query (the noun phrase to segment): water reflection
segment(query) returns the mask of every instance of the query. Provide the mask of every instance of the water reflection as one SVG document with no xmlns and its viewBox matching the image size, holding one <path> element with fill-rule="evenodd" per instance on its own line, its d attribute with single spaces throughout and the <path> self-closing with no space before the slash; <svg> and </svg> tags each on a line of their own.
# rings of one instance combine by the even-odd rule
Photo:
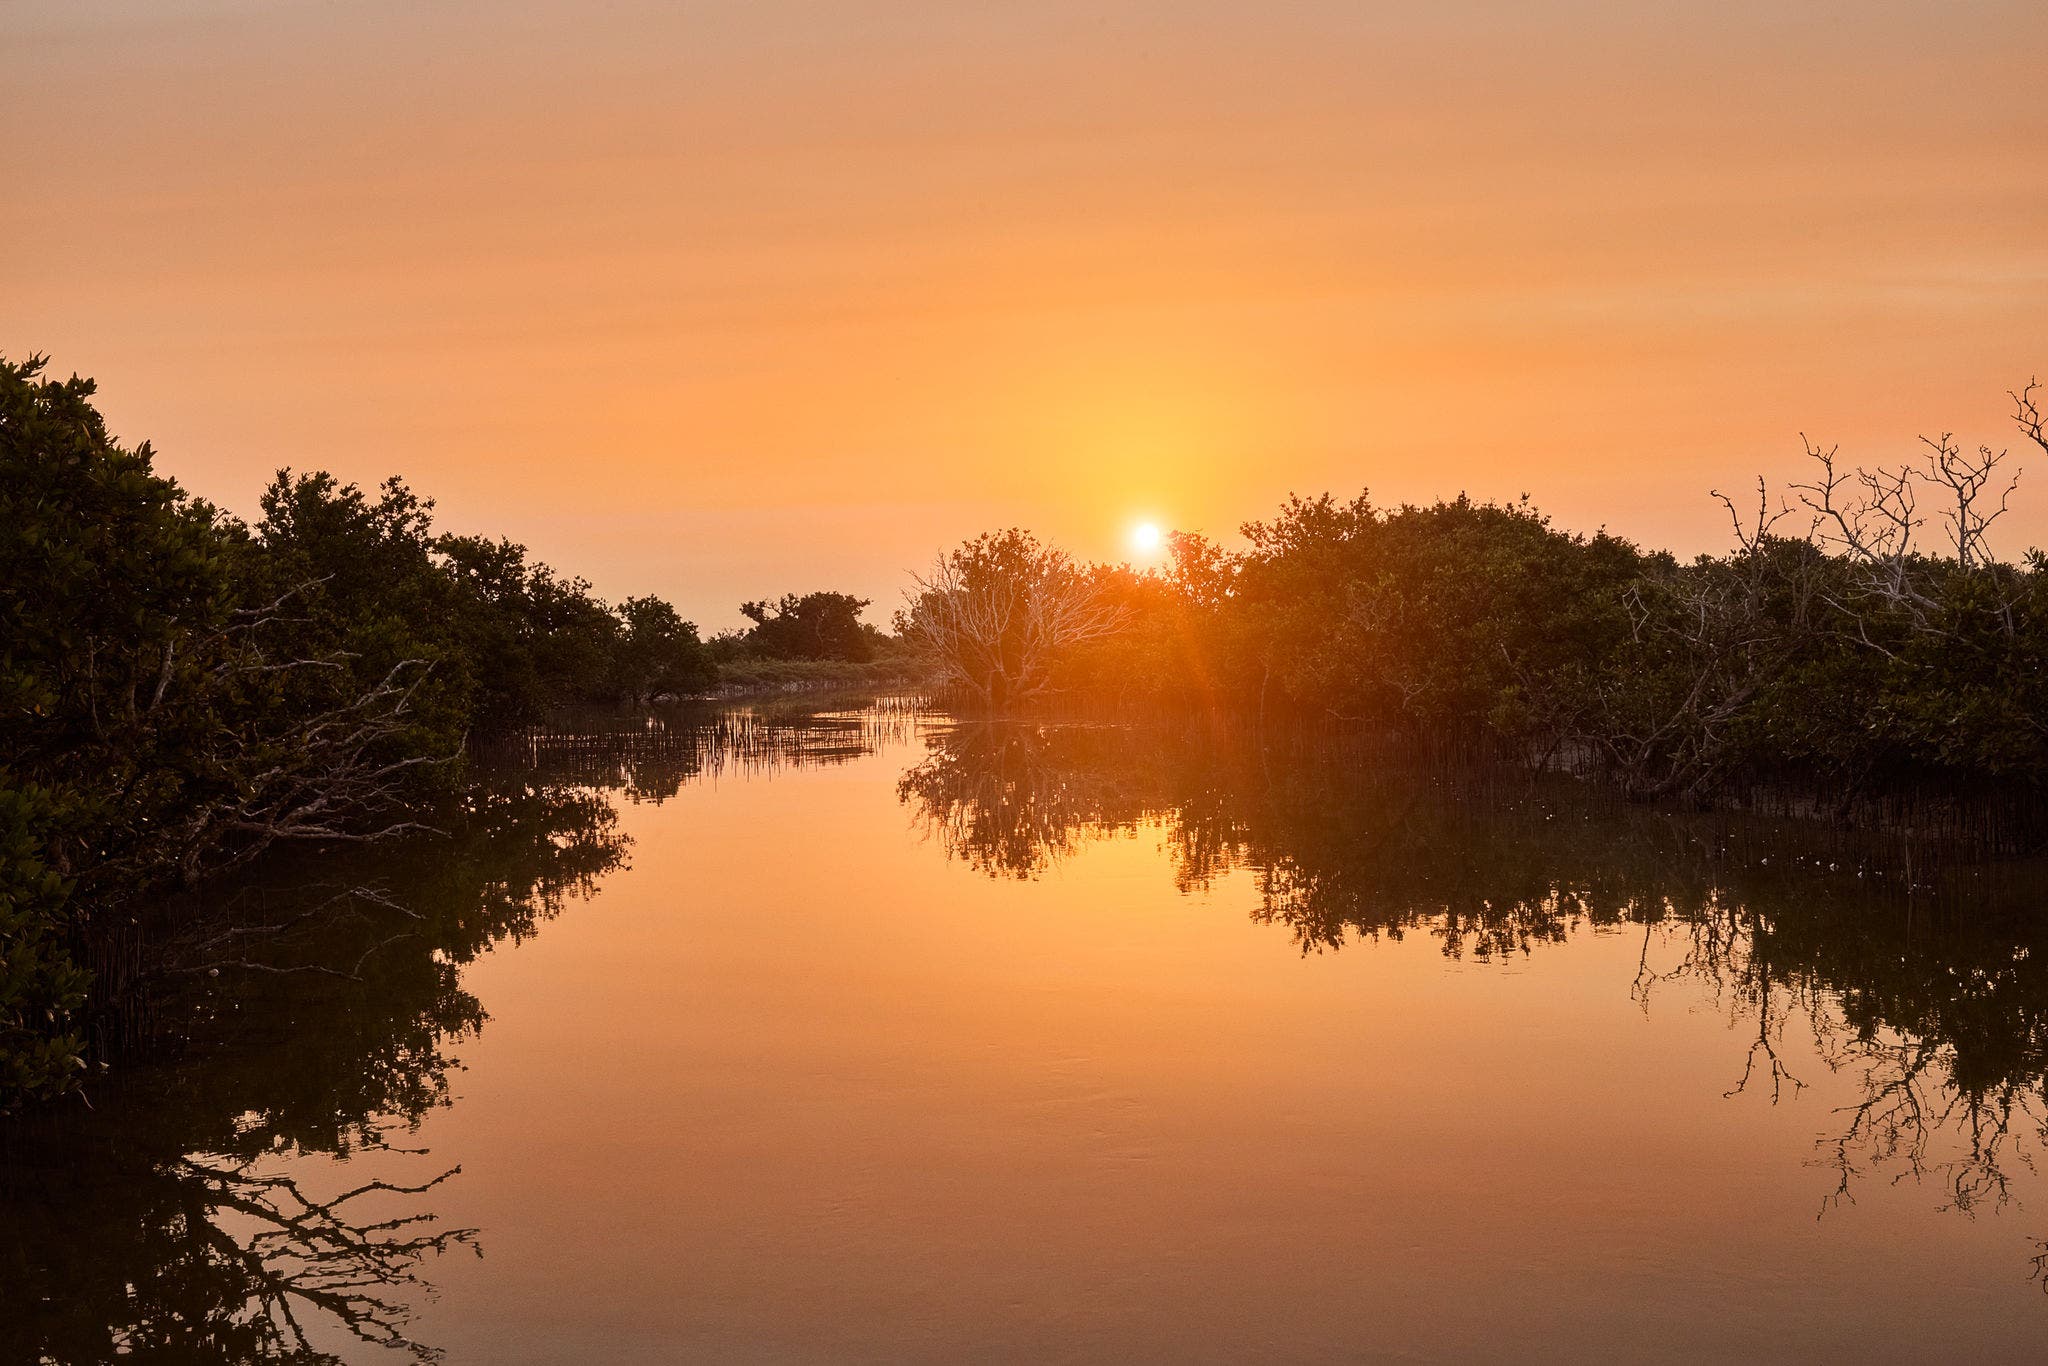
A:
<svg viewBox="0 0 2048 1366">
<path fill-rule="evenodd" d="M 469 837 L 396 856 L 290 866 L 181 910 L 181 934 L 127 1024 L 147 1058 L 91 1090 L 94 1107 L 0 1135 L 0 1359 L 318 1362 L 436 1354 L 415 1326 L 438 1255 L 484 1248 L 492 1233 L 443 1218 L 460 1154 L 419 1151 L 419 1123 L 450 1100 L 463 1046 L 488 1023 L 464 970 L 495 943 L 526 939 L 625 864 L 616 801 L 663 803 L 689 782 L 835 766 L 903 742 L 922 746 L 895 794 L 936 850 L 1006 884 L 1043 878 L 1099 840 L 1156 841 L 1162 874 L 1186 892 L 1225 891 L 1301 955 L 1329 954 L 1375 940 L 1427 937 L 1447 956 L 1476 963 L 1530 963 L 1594 935 L 1636 966 L 1614 984 L 1649 1012 L 1717 1007 L 1734 1027 L 1725 1088 L 1754 1097 L 1799 1095 L 1815 1064 L 1850 1082 L 1851 1098 L 1817 1135 L 1815 1204 L 1852 1200 L 1868 1182 L 1923 1181 L 1940 1206 L 1973 1215 L 2011 1203 L 2048 1140 L 2048 977 L 2041 966 L 2038 870 L 2014 863 L 1979 868 L 1893 835 L 1863 838 L 1737 816 L 1680 818 L 1517 775 L 1393 765 L 1333 736 L 1254 744 L 1240 736 L 1113 727 L 949 725 L 906 704 L 816 714 L 799 708 L 675 711 L 530 734 L 497 758 L 501 779 L 478 796 Z M 863 1070 L 850 1094 L 886 1109 Z M 851 997 L 844 1019 L 861 1020 L 869 997 Z M 829 809 L 778 798 L 774 811 Z M 751 1028 L 743 1009 L 713 1026 Z"/>
<path fill-rule="evenodd" d="M 1295 737 L 1284 743 L 1082 725 L 959 725 L 930 732 L 925 756 L 898 783 L 915 824 L 949 855 L 994 878 L 1036 879 L 1096 839 L 1156 837 L 1178 886 L 1194 892 L 1242 872 L 1256 890 L 1253 918 L 1285 930 L 1302 953 L 1333 951 L 1352 941 L 1430 934 L 1450 958 L 1518 960 L 1584 933 L 1642 935 L 1633 996 L 1643 1006 L 1711 1003 L 1726 1012 L 1745 1048 L 1730 1064 L 1730 1095 L 1762 1088 L 1778 1099 L 1806 1084 L 1784 1060 L 1788 1029 L 1861 1093 L 1816 1140 L 1816 1162 L 1829 1172 L 1822 1204 L 1851 1200 L 1864 1179 L 1927 1181 L 1944 1207 L 1970 1215 L 2012 1202 L 2015 1172 L 2031 1171 L 2048 1144 L 2048 986 L 2038 864 L 1979 864 L 1900 832 L 1860 835 L 1739 815 L 1683 816 L 1627 805 L 1573 783 L 1496 772 L 1420 768 L 1363 752 L 1342 738 Z"/>
<path fill-rule="evenodd" d="M 497 941 L 522 939 L 620 864 L 626 851 L 609 805 L 593 796 L 520 784 L 477 797 L 474 830 L 461 841 L 396 856 L 282 869 L 183 912 L 174 950 L 148 974 L 149 1055 L 90 1091 L 91 1111 L 42 1117 L 7 1131 L 0 1201 L 0 1337 L 7 1359 L 94 1363 L 140 1352 L 165 1361 L 336 1360 L 315 1343 L 338 1334 L 431 1358 L 433 1350 L 407 1336 L 411 1302 L 425 1258 L 476 1241 L 476 1230 L 439 1227 L 432 1193 L 455 1172 L 395 1139 L 448 1099 L 452 1049 L 484 1026 L 484 1008 L 462 985 L 462 967 Z M 306 1165 L 322 1156 L 357 1160 L 314 1173 Z"/>
<path fill-rule="evenodd" d="M 273 864 L 259 876 L 168 910 L 173 931 L 98 1025 L 103 1038 L 123 1040 L 126 1066 L 90 1090 L 90 1110 L 43 1116 L 0 1130 L 0 1359 L 98 1363 L 138 1354 L 169 1362 L 339 1361 L 352 1341 L 431 1361 L 439 1352 L 410 1334 L 432 1257 L 460 1247 L 481 1252 L 481 1230 L 442 1226 L 433 1199 L 458 1172 L 404 1139 L 432 1109 L 448 1104 L 457 1048 L 486 1025 L 485 1008 L 463 984 L 464 968 L 496 943 L 523 941 L 626 862 L 613 798 L 659 803 L 693 779 L 766 774 L 860 757 L 918 724 L 914 706 L 886 703 L 839 714 L 801 708 L 673 709 L 654 717 L 599 717 L 530 734 L 487 755 L 464 838 L 401 851 Z"/>
<path fill-rule="evenodd" d="M 885 697 L 826 711 L 800 700 L 731 708 L 708 703 L 682 703 L 645 715 L 602 715 L 579 719 L 576 724 L 529 731 L 496 748 L 489 757 L 498 769 L 618 794 L 633 803 L 659 803 L 673 798 L 687 781 L 727 777 L 766 777 L 784 771 L 841 763 L 870 755 L 883 745 L 911 738 L 927 717 L 916 699 Z"/>
<path fill-rule="evenodd" d="M 431 1210 L 389 1214 L 394 1202 L 424 1196 L 453 1171 L 408 1186 L 377 1180 L 314 1196 L 285 1171 L 267 1171 L 260 1162 L 215 1155 L 182 1155 L 151 1162 L 114 1159 L 83 1180 L 75 1156 L 40 1173 L 10 1166 L 13 1181 L 40 1176 L 51 1188 L 40 1193 L 9 1190 L 10 1248 L 6 1305 L 10 1360 L 98 1362 L 139 1355 L 172 1362 L 332 1361 L 308 1336 L 328 1328 L 429 1361 L 434 1351 L 406 1336 L 411 1310 L 401 1293 L 419 1286 L 418 1266 L 427 1256 L 475 1241 L 475 1230 L 436 1228 Z"/>
</svg>

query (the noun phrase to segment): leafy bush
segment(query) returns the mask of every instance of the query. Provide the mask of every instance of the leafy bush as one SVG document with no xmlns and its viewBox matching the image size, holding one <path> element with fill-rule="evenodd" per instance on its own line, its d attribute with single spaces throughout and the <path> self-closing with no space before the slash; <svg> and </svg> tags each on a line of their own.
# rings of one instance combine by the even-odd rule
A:
<svg viewBox="0 0 2048 1366">
<path fill-rule="evenodd" d="M 280 472 L 262 497 L 260 521 L 249 528 L 157 473 L 150 447 L 123 448 L 108 435 L 87 380 L 51 381 L 40 358 L 0 365 L 0 672 L 0 1107 L 62 1087 L 77 1070 L 86 975 L 76 967 L 107 910 L 172 880 L 188 883 L 249 861 L 282 842 L 379 841 L 459 818 L 460 759 L 467 736 L 529 723 L 554 707 L 705 687 L 715 672 L 693 626 L 658 598 L 636 598 L 614 611 L 581 580 L 560 577 L 513 542 L 435 535 L 431 504 L 394 477 L 371 495 L 328 474 Z"/>
</svg>

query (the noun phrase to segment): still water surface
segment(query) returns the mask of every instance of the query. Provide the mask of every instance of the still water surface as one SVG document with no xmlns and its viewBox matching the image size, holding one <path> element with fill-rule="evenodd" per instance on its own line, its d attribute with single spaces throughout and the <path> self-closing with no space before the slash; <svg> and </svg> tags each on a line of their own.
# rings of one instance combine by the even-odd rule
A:
<svg viewBox="0 0 2048 1366">
<path fill-rule="evenodd" d="M 319 867 L 248 892 L 272 919 L 371 879 L 408 913 L 365 904 L 347 931 L 274 950 L 361 976 L 229 970 L 159 1004 L 160 1027 L 190 1041 L 97 1095 L 95 1115 L 10 1158 L 0 1207 L 0 1340 L 13 1360 L 400 1360 L 439 1350 L 450 1363 L 1069 1360 L 2040 1360 L 2048 1341 L 2039 1256 L 2048 1210 L 2038 1178 L 2048 1026 L 2038 872 L 2016 865 L 1904 877 L 1898 849 L 1751 821 L 1675 817 L 1612 804 L 1567 785 L 1413 771 L 1324 739 L 1277 742 L 1093 725 L 978 727 L 892 705 L 830 714 L 702 713 L 536 737 L 500 760 L 508 784 L 473 840 L 363 871 Z"/>
</svg>

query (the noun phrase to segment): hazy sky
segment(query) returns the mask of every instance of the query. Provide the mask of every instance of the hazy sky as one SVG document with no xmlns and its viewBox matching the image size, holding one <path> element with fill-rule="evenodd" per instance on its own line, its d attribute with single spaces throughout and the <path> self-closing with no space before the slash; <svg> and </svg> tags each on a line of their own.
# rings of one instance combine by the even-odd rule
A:
<svg viewBox="0 0 2048 1366">
<path fill-rule="evenodd" d="M 22 3 L 0 0 L 0 110 L 8 125 L 0 215 L 0 350 L 95 376 L 118 434 L 156 441 L 164 470 L 242 512 L 275 466 L 325 467 L 364 483 L 398 471 L 439 500 L 446 527 L 508 534 L 612 596 L 656 590 L 715 628 L 746 598 L 829 585 L 885 600 L 936 546 L 993 525 L 1027 524 L 1089 556 L 1118 556 L 1135 519 L 1225 534 L 1293 491 L 1533 497 L 1564 524 L 1697 551 L 1723 538 L 1707 488 L 1795 470 L 1801 430 L 1870 458 L 1898 457 L 1923 430 L 2006 444 L 2004 389 L 2048 368 L 2048 4 L 2024 3 L 929 3 Z M 2039 471 L 2005 543 L 2048 542 L 2048 470 Z"/>
</svg>

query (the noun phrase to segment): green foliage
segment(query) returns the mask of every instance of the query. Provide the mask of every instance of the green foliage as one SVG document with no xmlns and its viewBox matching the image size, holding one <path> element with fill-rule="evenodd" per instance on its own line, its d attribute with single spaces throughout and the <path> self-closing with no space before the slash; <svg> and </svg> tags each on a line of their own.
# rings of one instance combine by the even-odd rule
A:
<svg viewBox="0 0 2048 1366">
<path fill-rule="evenodd" d="M 615 612 L 581 580 L 562 577 L 509 541 L 435 534 L 432 504 L 395 477 L 370 494 L 329 474 L 280 472 L 262 496 L 260 521 L 247 528 L 155 472 L 151 448 L 118 446 L 93 407 L 90 380 L 49 381 L 40 358 L 0 365 L 0 675 L 0 1083 L 0 1106 L 61 1087 L 77 1071 L 86 978 L 75 964 L 90 954 L 109 907 L 246 862 L 281 843 L 368 842 L 463 819 L 459 760 L 468 737 L 532 723 L 554 708 L 705 688 L 714 674 L 694 627 L 658 598 L 634 598 Z"/>
<path fill-rule="evenodd" d="M 59 1089 L 76 1075 L 82 1048 L 76 1020 L 86 981 L 70 956 L 85 913 L 74 896 L 81 878 L 104 885 L 104 872 L 154 864 L 171 816 L 199 788 L 220 778 L 201 763 L 219 634 L 229 615 L 237 541 L 217 513 L 153 473 L 151 450 L 118 448 L 90 403 L 91 382 L 45 380 L 40 357 L 18 365 L 0 361 L 0 584 L 0 794 L 0 1107 Z"/>
<path fill-rule="evenodd" d="M 741 604 L 741 613 L 755 624 L 739 640 L 740 652 L 753 658 L 864 663 L 875 657 L 879 632 L 860 621 L 860 613 L 870 604 L 868 600 L 837 592 L 821 591 L 801 595 L 785 595 L 778 604 L 758 601 Z"/>
<path fill-rule="evenodd" d="M 1643 571 L 1644 557 L 1626 543 L 1603 534 L 1589 538 L 1559 533 L 1528 507 L 1452 502 L 1382 512 L 1363 495 L 1345 504 L 1327 497 L 1290 500 L 1273 520 L 1244 527 L 1249 549 L 1233 556 L 1199 537 L 1174 536 L 1170 567 L 1162 575 L 1098 569 L 1097 581 L 1121 609 L 1124 629 L 1068 659 L 1060 678 L 1075 690 L 1231 709 L 1341 716 L 1436 742 L 1485 740 L 1546 752 L 1583 708 L 1593 671 L 1628 632 L 1623 593 Z"/>
<path fill-rule="evenodd" d="M 1823 784 L 1842 805 L 1868 791 L 1918 781 L 2035 780 L 2048 775 L 2048 738 L 2036 721 L 2048 700 L 2041 674 L 2048 643 L 2047 586 L 2038 567 L 1910 558 L 1874 578 L 1872 566 L 1830 553 L 1804 539 L 1765 537 L 1726 557 L 1704 557 L 1689 566 L 1660 560 L 1629 591 L 1632 633 L 1603 663 L 1596 705 L 1587 710 L 1581 731 L 1631 791 L 1699 798 L 1742 782 L 1797 776 Z"/>
<path fill-rule="evenodd" d="M 42 846 L 43 833 L 59 823 L 51 794 L 32 785 L 17 785 L 0 770 L 0 1110 L 12 1100 L 45 1098 L 68 1088 L 83 1067 L 83 1038 L 76 1021 L 86 995 L 87 977 L 68 957 L 65 913 L 72 883 L 49 865 Z"/>
<path fill-rule="evenodd" d="M 280 660 L 310 661 L 314 666 L 291 670 L 291 705 L 302 713 L 342 703 L 401 668 L 412 674 L 415 687 L 405 728 L 389 739 L 389 751 L 442 757 L 454 755 L 484 699 L 461 628 L 474 625 L 467 585 L 437 562 L 431 524 L 432 506 L 395 477 L 384 482 L 375 499 L 321 471 L 303 476 L 281 469 L 261 497 L 261 518 L 254 530 L 261 551 L 254 597 L 282 603 L 275 622 Z"/>
<path fill-rule="evenodd" d="M 245 540 L 231 522 L 153 471 L 150 447 L 125 450 L 114 444 L 90 403 L 91 381 L 42 379 L 40 358 L 19 365 L 0 361 L 0 579 L 8 588 L 0 597 L 0 770 L 54 795 L 40 840 L 44 855 L 63 876 L 130 861 L 159 838 L 163 816 L 209 779 L 197 758 L 206 739 Z"/>
<path fill-rule="evenodd" d="M 1640 556 L 1629 544 L 1604 535 L 1587 538 L 1560 533 L 1525 505 L 1476 504 L 1466 499 L 1381 513 L 1363 496 L 1342 506 L 1328 498 L 1290 501 L 1277 519 L 1244 528 L 1250 544 L 1226 608 L 1249 619 L 1240 635 L 1255 653 L 1261 681 L 1293 703 L 1435 736 L 1484 732 L 1512 742 L 1547 738 L 1585 683 L 1585 669 L 1611 649 L 1626 629 L 1621 593 L 1639 571 Z"/>
<path fill-rule="evenodd" d="M 624 632 L 616 648 L 617 672 L 623 694 L 641 701 L 665 695 L 680 696 L 704 691 L 714 684 L 719 672 L 693 623 L 683 620 L 671 605 L 655 597 L 628 598 L 618 609 Z"/>
<path fill-rule="evenodd" d="M 1886 554 L 1831 543 L 1820 518 L 1806 536 L 1773 535 L 1768 517 L 1729 554 L 1683 564 L 1608 535 L 1567 535 L 1527 506 L 1454 501 L 1382 511 L 1364 496 L 1344 501 L 1292 498 L 1273 519 L 1245 526 L 1246 549 L 1233 555 L 1198 537 L 1175 536 L 1164 572 L 1101 566 L 1072 572 L 1111 629 L 1087 640 L 1057 642 L 1043 671 L 1056 693 L 1265 717 L 1337 717 L 1440 753 L 1496 754 L 1608 774 L 1633 795 L 1703 801 L 1762 785 L 1804 785 L 1841 811 L 1890 790 L 2048 780 L 2048 570 L 2039 554 L 2012 565 L 1982 553 L 1938 558 L 1908 551 L 1903 535 Z M 1024 607 L 988 609 L 985 583 L 1028 581 L 1012 562 L 1047 553 L 1035 540 L 1015 532 L 983 537 L 942 558 L 903 620 L 914 637 L 946 618 L 1007 622 L 987 646 L 965 627 L 962 676 L 1011 674 Z"/>
</svg>

